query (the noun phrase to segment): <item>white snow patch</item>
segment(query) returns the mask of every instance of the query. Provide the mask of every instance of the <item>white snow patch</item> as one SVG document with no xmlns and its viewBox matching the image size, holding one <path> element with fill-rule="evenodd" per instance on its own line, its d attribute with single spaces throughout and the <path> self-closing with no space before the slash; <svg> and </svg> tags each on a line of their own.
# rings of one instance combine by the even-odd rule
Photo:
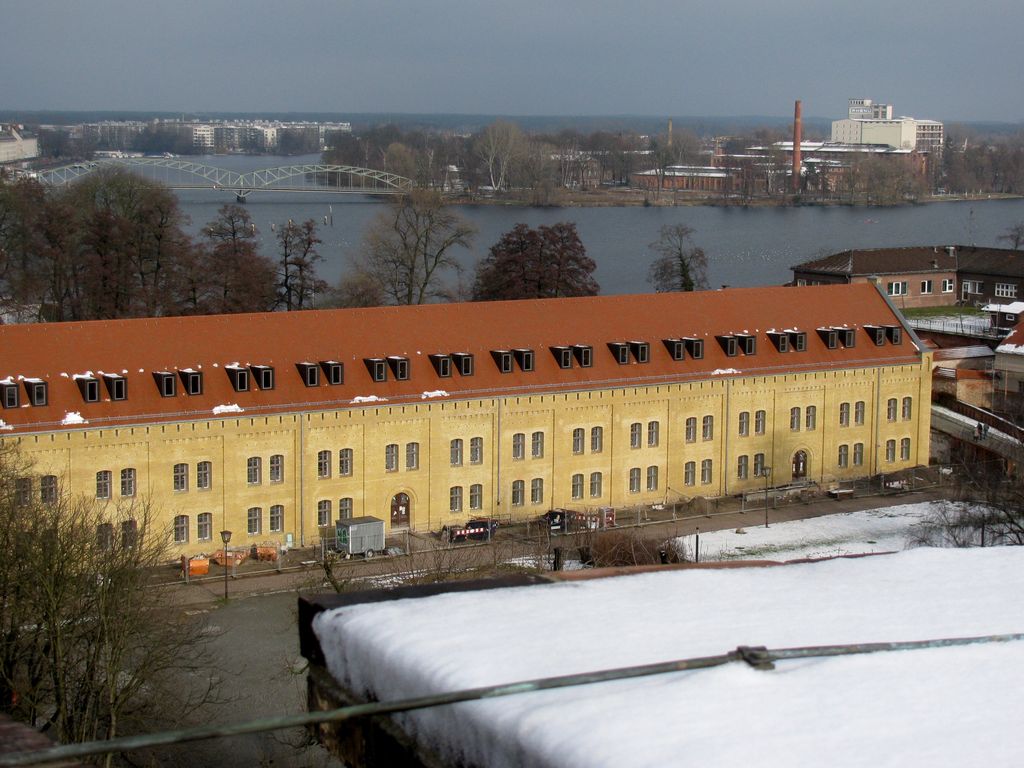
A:
<svg viewBox="0 0 1024 768">
<path fill-rule="evenodd" d="M 716 369 L 710 373 L 713 375 L 721 375 L 738 374 L 742 372 L 737 369 L 733 368 L 728 368 L 726 369 Z"/>
<path fill-rule="evenodd" d="M 67 412 L 61 422 L 62 425 L 73 425 L 88 424 L 87 420 L 83 418 L 80 412 Z"/>
<path fill-rule="evenodd" d="M 448 397 L 449 393 L 444 390 L 434 390 L 432 391 L 424 391 L 421 395 L 421 399 L 426 399 L 444 397 Z"/>
<path fill-rule="evenodd" d="M 355 404 L 362 403 L 383 402 L 387 402 L 387 398 L 382 398 L 375 395 L 371 395 L 369 396 L 357 396 L 352 399 L 351 403 Z"/>
<path fill-rule="evenodd" d="M 8 376 L 0 380 L 0 385 L 11 385 L 15 383 L 12 376 Z"/>
<path fill-rule="evenodd" d="M 917 549 L 887 556 L 767 568 L 667 570 L 586 581 L 467 592 L 344 607 L 319 614 L 312 623 L 332 675 L 349 688 L 382 701 L 516 681 L 719 654 L 746 644 L 771 648 L 962 637 L 1018 632 L 1024 627 L 1024 547 Z M 776 662 L 775 670 L 757 670 L 742 664 L 518 695 L 396 716 L 446 762 L 497 766 L 585 766 L 680 765 L 720 766 L 867 765 L 1020 765 L 1024 759 L 1024 741 L 1006 736 L 1017 731 L 1024 680 L 1024 641 Z M 737 701 L 747 714 L 738 737 Z"/>
<path fill-rule="evenodd" d="M 61 372 L 60 375 L 63 378 L 69 378 L 69 375 L 65 372 Z"/>
<path fill-rule="evenodd" d="M 223 404 L 216 406 L 212 409 L 212 414 L 217 415 L 228 413 L 241 413 L 245 411 L 237 404 L 232 404 Z"/>
<path fill-rule="evenodd" d="M 0 431 L 9 431 L 14 429 L 13 425 L 8 424 L 2 419 L 0 419 Z"/>
</svg>

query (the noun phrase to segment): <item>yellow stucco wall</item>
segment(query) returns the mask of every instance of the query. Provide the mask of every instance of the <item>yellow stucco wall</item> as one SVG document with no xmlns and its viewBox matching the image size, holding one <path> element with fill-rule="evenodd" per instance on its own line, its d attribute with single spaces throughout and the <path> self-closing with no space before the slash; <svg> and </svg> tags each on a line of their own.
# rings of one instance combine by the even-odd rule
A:
<svg viewBox="0 0 1024 768">
<path fill-rule="evenodd" d="M 120 470 L 135 468 L 139 497 L 150 496 L 169 529 L 175 515 L 188 515 L 189 539 L 179 550 L 188 554 L 216 548 L 221 527 L 234 531 L 233 546 L 291 539 L 296 546 L 318 541 L 317 502 L 330 500 L 332 521 L 338 515 L 340 498 L 352 499 L 353 514 L 391 519 L 391 500 L 397 492 L 409 494 L 412 529 L 432 530 L 482 514 L 522 520 L 556 507 L 584 510 L 602 506 L 623 507 L 703 496 L 729 495 L 764 487 L 764 479 L 754 475 L 754 455 L 762 452 L 774 486 L 790 482 L 794 453 L 807 452 L 807 479 L 824 484 L 928 463 L 931 357 L 925 353 L 920 364 L 762 377 L 716 378 L 699 382 L 528 396 L 433 402 L 404 406 L 378 406 L 278 416 L 226 418 L 114 429 L 79 429 L 5 439 L 19 444 L 39 475 L 56 474 L 67 492 L 95 497 L 97 471 L 112 472 L 112 502 L 118 501 Z M 213 513 L 212 541 L 197 541 L 196 519 L 199 513 Z M 213 478 L 209 490 L 196 489 L 196 464 L 209 460 Z M 173 466 L 188 464 L 188 491 L 173 490 Z M 262 533 L 247 535 L 247 509 L 262 509 Z M 259 456 L 263 473 L 258 484 L 247 482 L 247 459 Z M 283 530 L 269 531 L 270 506 L 284 507 Z M 269 464 L 271 455 L 283 456 L 283 478 L 272 483 Z M 339 450 L 352 449 L 351 475 L 339 475 Z M 319 452 L 330 451 L 330 477 L 317 477 Z M 463 487 L 462 511 L 449 511 L 451 487 Z M 451 465 L 451 440 L 463 439 L 462 465 Z M 385 455 L 387 444 L 397 445 L 397 470 L 386 470 Z M 419 443 L 418 466 L 407 469 L 407 444 Z M 482 486 L 482 507 L 470 509 L 470 487 Z M 572 476 L 583 475 L 583 498 L 572 498 Z M 573 451 L 573 429 L 584 429 L 583 453 Z M 630 468 L 640 469 L 640 491 L 629 491 Z M 736 477 L 739 456 L 749 456 L 747 479 Z M 849 467 L 838 467 L 839 445 L 849 445 Z M 749 435 L 739 435 L 740 412 L 750 413 Z M 523 481 L 523 504 L 513 504 L 513 482 Z M 850 403 L 850 425 L 840 425 L 840 404 Z M 657 489 L 647 490 L 648 467 L 657 467 Z M 640 423 L 640 447 L 631 447 L 631 424 Z M 533 503 L 532 480 L 543 480 L 543 497 Z M 600 496 L 591 496 L 591 475 L 601 473 Z M 758 409 L 766 414 L 765 434 L 755 434 Z M 592 451 L 592 430 L 602 429 L 601 450 Z M 687 441 L 686 419 L 696 418 L 695 440 Z M 471 439 L 483 438 L 482 455 L 471 456 Z M 910 459 L 900 458 L 900 441 L 910 437 Z M 701 464 L 712 461 L 711 482 L 702 482 Z M 854 444 L 864 445 L 863 464 L 854 466 Z M 864 424 L 855 424 L 855 403 L 864 402 Z M 791 429 L 791 408 L 800 408 L 800 430 Z M 534 432 L 544 435 L 541 456 L 534 456 Z M 895 440 L 896 461 L 886 460 L 886 441 Z M 896 421 L 888 421 L 888 399 L 897 399 Z M 713 435 L 704 440 L 703 419 L 713 417 Z M 807 406 L 816 408 L 814 429 L 807 429 Z M 523 435 L 522 457 L 513 452 L 517 433 Z M 902 403 L 911 397 L 911 418 L 903 419 Z M 695 481 L 687 483 L 686 463 L 694 462 Z M 649 438 L 650 423 L 658 422 L 656 445 Z"/>
</svg>

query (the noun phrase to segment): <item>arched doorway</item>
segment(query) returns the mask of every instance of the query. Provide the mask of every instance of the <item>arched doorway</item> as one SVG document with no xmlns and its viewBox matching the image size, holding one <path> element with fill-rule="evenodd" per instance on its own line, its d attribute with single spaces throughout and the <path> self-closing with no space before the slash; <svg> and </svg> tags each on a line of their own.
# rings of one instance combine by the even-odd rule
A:
<svg viewBox="0 0 1024 768">
<path fill-rule="evenodd" d="M 410 497 L 405 492 L 399 492 L 393 496 L 391 503 L 391 525 L 392 529 L 399 527 L 408 527 L 410 519 L 410 510 L 411 506 Z"/>
<path fill-rule="evenodd" d="M 807 476 L 808 468 L 808 457 L 807 452 L 803 450 L 799 450 L 793 455 L 792 464 L 792 480 L 798 480 L 803 479 Z"/>
</svg>

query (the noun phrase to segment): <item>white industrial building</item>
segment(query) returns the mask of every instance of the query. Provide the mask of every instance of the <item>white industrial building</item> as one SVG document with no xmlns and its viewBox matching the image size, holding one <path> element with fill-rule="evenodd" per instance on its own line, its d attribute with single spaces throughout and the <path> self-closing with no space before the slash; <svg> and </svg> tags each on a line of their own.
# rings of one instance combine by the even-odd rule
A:
<svg viewBox="0 0 1024 768">
<path fill-rule="evenodd" d="M 847 144 L 870 144 L 933 153 L 941 152 L 944 139 L 944 123 L 932 120 L 920 120 L 910 117 L 893 117 L 893 106 L 889 104 L 876 104 L 870 99 L 848 99 L 848 118 L 833 121 L 831 138 L 832 142 Z"/>
<path fill-rule="evenodd" d="M 33 137 L 26 137 L 22 135 L 20 126 L 8 124 L 0 124 L 0 164 L 24 161 L 38 156 L 38 140 Z"/>
</svg>

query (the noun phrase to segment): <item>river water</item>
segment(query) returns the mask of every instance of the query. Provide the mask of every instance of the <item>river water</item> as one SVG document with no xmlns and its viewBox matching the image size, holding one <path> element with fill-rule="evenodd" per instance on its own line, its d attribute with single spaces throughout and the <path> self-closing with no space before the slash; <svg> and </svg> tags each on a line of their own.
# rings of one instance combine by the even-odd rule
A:
<svg viewBox="0 0 1024 768">
<path fill-rule="evenodd" d="M 647 271 L 653 256 L 647 245 L 656 240 L 661 225 L 682 223 L 696 230 L 692 240 L 708 254 L 710 286 L 749 286 L 784 283 L 791 279 L 791 265 L 845 249 L 890 246 L 965 244 L 999 246 L 998 236 L 1013 224 L 1024 220 L 1024 200 L 988 200 L 887 208 L 844 207 L 754 208 L 698 206 L 662 207 L 538 208 L 493 205 L 461 206 L 457 210 L 478 229 L 473 249 L 456 252 L 471 282 L 473 266 L 503 234 L 520 221 L 534 227 L 561 221 L 575 222 L 583 244 L 597 265 L 596 278 L 605 294 L 642 292 L 648 290 Z M 262 251 L 271 257 L 276 253 L 271 225 L 314 218 L 320 225 L 322 263 L 317 271 L 334 285 L 358 253 L 364 231 L 386 203 L 383 199 L 325 193 L 253 192 L 245 204 L 260 232 Z M 222 204 L 234 202 L 233 193 L 221 190 L 182 190 L 177 193 L 195 235 Z M 239 171 L 320 161 L 318 156 L 288 157 L 209 156 L 194 161 Z"/>
</svg>

